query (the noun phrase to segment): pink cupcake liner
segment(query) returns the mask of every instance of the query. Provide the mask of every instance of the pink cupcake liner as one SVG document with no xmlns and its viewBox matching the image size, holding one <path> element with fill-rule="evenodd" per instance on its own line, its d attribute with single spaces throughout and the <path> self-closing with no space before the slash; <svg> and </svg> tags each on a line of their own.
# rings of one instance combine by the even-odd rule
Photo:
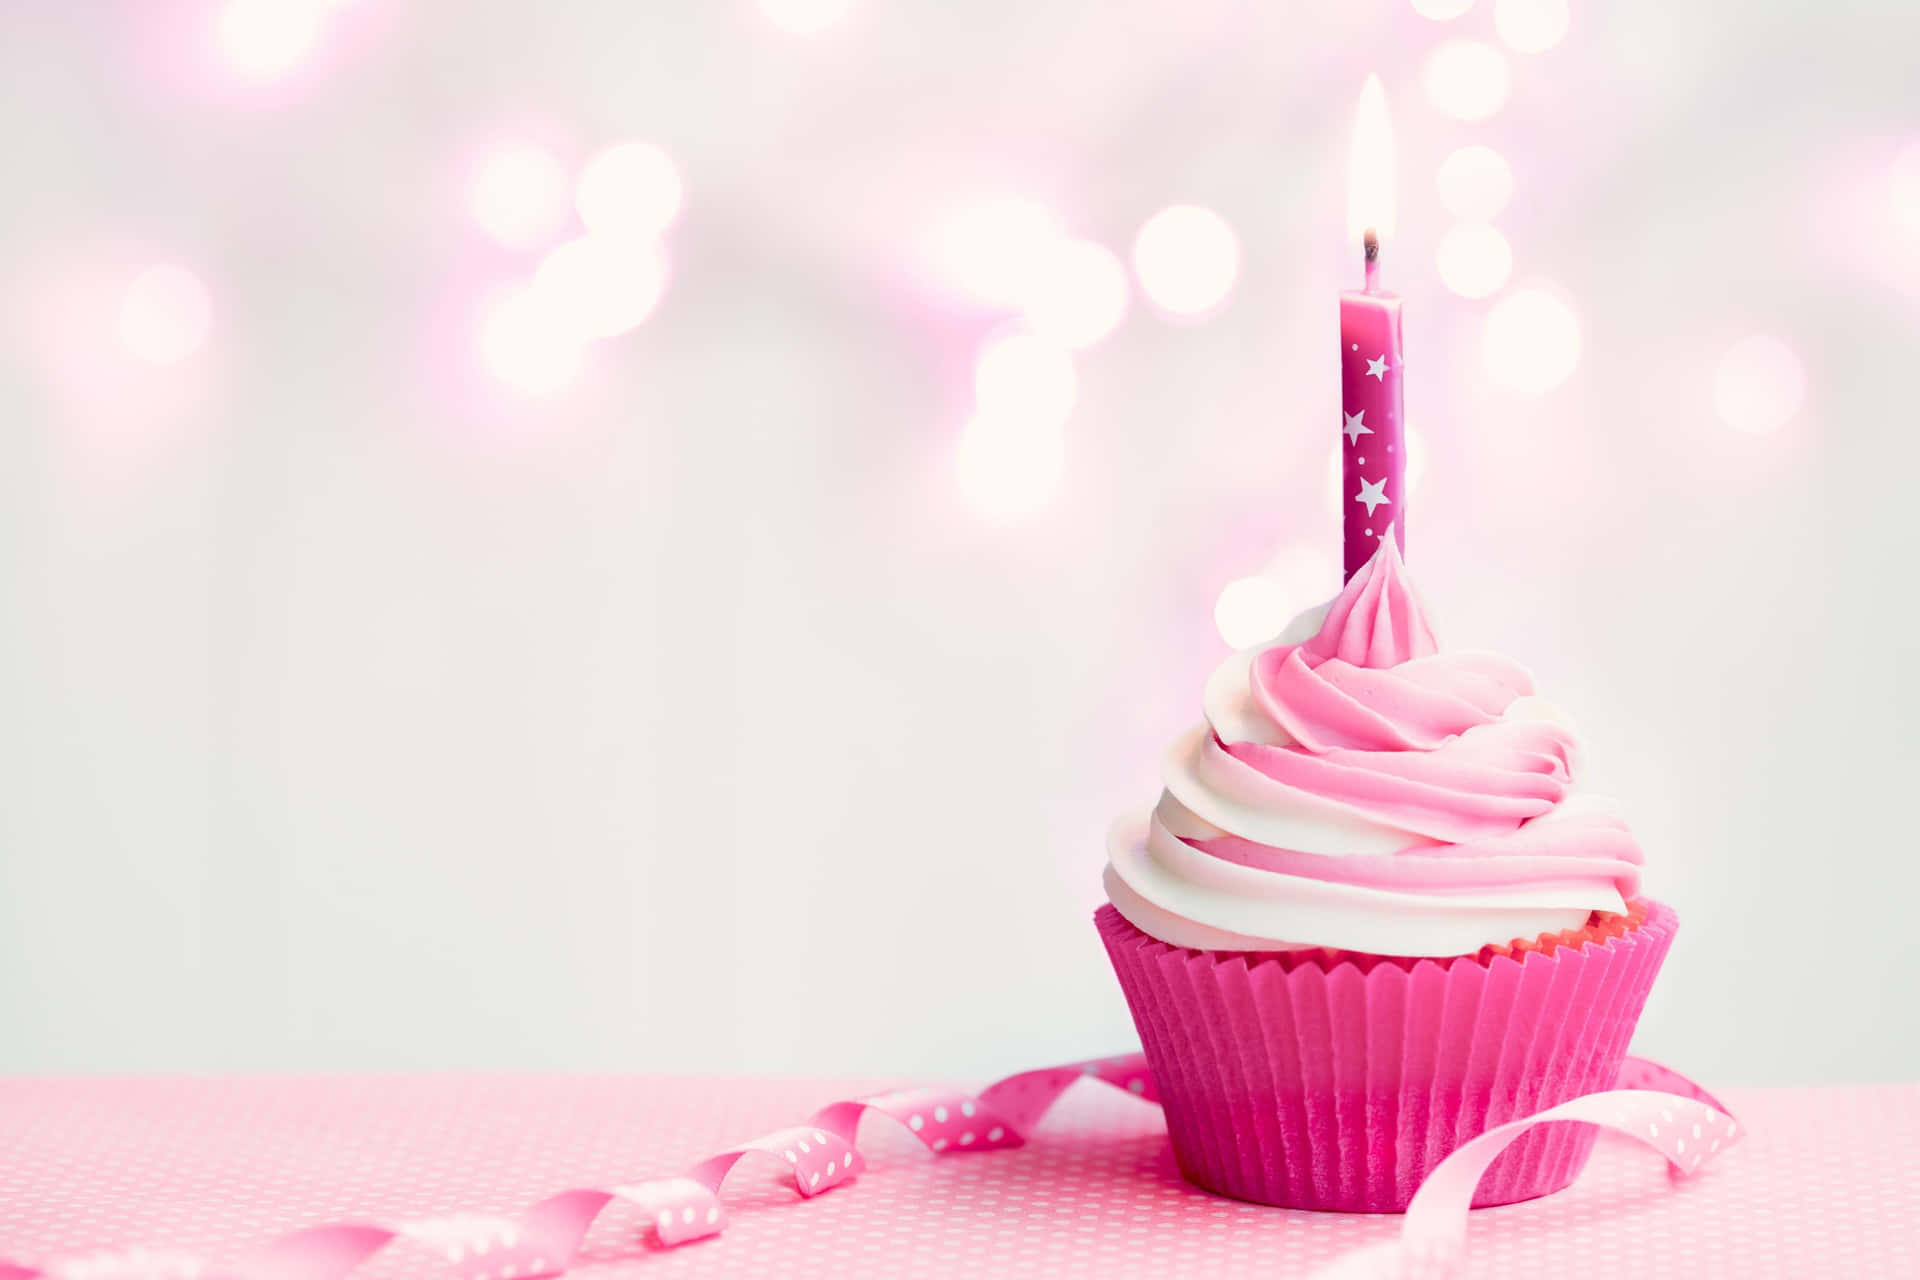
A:
<svg viewBox="0 0 1920 1280">
<path fill-rule="evenodd" d="M 1164 944 L 1137 929 L 1108 904 L 1094 916 L 1129 1005 L 1162 1100 L 1175 1157 L 1187 1180 L 1222 1195 L 1276 1206 L 1354 1212 L 1399 1212 L 1431 1169 L 1462 1143 L 1491 1127 L 1584 1094 L 1614 1087 L 1633 1030 L 1679 922 L 1669 907 L 1648 901 L 1638 926 L 1561 945 L 1433 960 L 1319 952 L 1247 953 L 1201 951 Z M 1520 1139 L 1490 1167 L 1475 1196 L 1475 1207 L 1511 1203 L 1558 1191 L 1576 1178 L 1594 1146 L 1592 1125 L 1545 1125 Z"/>
</svg>

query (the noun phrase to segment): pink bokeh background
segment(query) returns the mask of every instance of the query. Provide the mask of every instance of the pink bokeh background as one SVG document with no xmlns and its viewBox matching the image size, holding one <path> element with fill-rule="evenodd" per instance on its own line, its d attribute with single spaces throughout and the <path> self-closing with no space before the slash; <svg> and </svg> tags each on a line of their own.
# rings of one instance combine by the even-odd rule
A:
<svg viewBox="0 0 1920 1280">
<path fill-rule="evenodd" d="M 1382 75 L 1397 137 L 1398 216 L 1383 272 L 1405 298 L 1413 569 L 1450 642 L 1514 653 L 1586 729 L 1596 787 L 1621 799 L 1647 846 L 1650 886 L 1685 922 L 1639 1044 L 1713 1083 L 1920 1077 L 1920 1027 L 1882 1012 L 1915 958 L 1904 807 L 1920 693 L 1905 660 L 1920 613 L 1904 583 L 1916 539 L 1900 498 L 1920 456 L 1903 382 L 1920 316 L 1920 107 L 1907 66 L 1920 15 L 1878 6 L 1579 4 L 1560 35 L 1548 0 L 1484 0 L 1441 22 L 1404 0 L 1317 4 L 738 1 L 668 8 L 356 0 L 132 0 L 0 14 L 0 160 L 17 195 L 0 210 L 0 571 L 12 608 L 0 644 L 10 785 L 0 840 L 0 1070 L 494 1067 L 988 1074 L 1128 1045 L 1133 1035 L 1090 926 L 1107 822 L 1153 797 L 1160 748 L 1191 720 L 1214 661 L 1338 585 L 1336 292 L 1359 283 L 1343 210 L 1354 105 L 1365 74 Z M 589 161 L 634 140 L 660 148 L 681 198 L 664 221 L 660 172 L 639 171 L 598 227 L 574 205 Z M 1442 194 L 1447 157 L 1477 145 L 1506 160 L 1511 196 Z M 128 301 L 157 265 L 199 286 Z M 1808 958 L 1844 955 L 1848 982 Z"/>
</svg>

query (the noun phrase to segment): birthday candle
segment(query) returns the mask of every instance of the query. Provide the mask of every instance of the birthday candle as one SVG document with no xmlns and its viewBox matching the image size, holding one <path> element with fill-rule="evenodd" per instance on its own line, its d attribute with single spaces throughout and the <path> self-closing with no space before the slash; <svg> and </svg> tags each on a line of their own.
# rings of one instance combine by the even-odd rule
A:
<svg viewBox="0 0 1920 1280">
<path fill-rule="evenodd" d="M 1361 239 L 1364 255 L 1364 288 L 1340 294 L 1342 397 L 1342 482 L 1345 576 L 1349 578 L 1372 557 L 1380 536 L 1391 527 L 1403 556 L 1406 549 L 1406 507 L 1401 298 L 1379 287 L 1381 239 L 1391 232 L 1394 214 L 1393 147 L 1383 90 L 1377 76 L 1370 76 L 1363 89 L 1350 157 L 1348 220 L 1350 230 Z"/>
</svg>

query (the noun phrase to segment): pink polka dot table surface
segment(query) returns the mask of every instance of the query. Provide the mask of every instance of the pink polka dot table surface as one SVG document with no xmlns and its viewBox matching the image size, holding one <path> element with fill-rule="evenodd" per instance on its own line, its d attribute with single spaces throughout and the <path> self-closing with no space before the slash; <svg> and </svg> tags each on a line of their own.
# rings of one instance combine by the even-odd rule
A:
<svg viewBox="0 0 1920 1280">
<path fill-rule="evenodd" d="M 692 1200 L 607 1199 L 567 1273 L 585 1277 L 988 1276 L 1296 1277 L 1397 1233 L 1400 1218 L 1295 1212 L 1220 1199 L 1188 1186 L 1177 1173 L 1157 1107 L 1127 1088 L 1072 1084 L 1017 1146 L 1004 1144 L 991 1113 L 934 1117 L 931 1092 L 923 1115 L 907 1093 L 889 1121 L 844 1113 L 858 1129 L 859 1164 L 820 1118 L 822 1106 L 889 1087 L 859 1080 L 441 1076 L 308 1078 L 18 1079 L 0 1083 L 0 1275 L 117 1250 L 118 1266 L 71 1267 L 69 1275 L 221 1275 L 218 1264 L 300 1229 L 328 1223 L 446 1221 L 458 1215 L 511 1215 L 557 1191 L 671 1179 L 736 1143 L 773 1136 L 726 1178 L 723 1208 L 685 1178 Z M 1729 1090 L 1719 1096 L 1744 1130 L 1740 1141 L 1687 1177 L 1642 1143 L 1603 1131 L 1589 1167 L 1573 1188 L 1538 1201 L 1472 1212 L 1464 1276 L 1920 1277 L 1920 1086 Z M 461 1275 L 473 1280 L 539 1273 L 508 1233 L 499 1252 L 452 1269 L 422 1233 L 366 1255 L 354 1277 Z M 680 1227 L 688 1241 L 670 1248 L 656 1218 Z M 830 1164 L 834 1172 L 807 1193 L 796 1188 Z"/>
</svg>

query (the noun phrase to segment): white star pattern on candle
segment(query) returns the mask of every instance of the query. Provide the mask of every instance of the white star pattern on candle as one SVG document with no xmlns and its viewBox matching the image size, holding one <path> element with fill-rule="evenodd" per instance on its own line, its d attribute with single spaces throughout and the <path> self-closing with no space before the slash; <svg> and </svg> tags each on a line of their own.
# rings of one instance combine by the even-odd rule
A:
<svg viewBox="0 0 1920 1280">
<path fill-rule="evenodd" d="M 1383 494 L 1386 478 L 1371 482 L 1361 479 L 1361 492 L 1355 496 L 1354 501 L 1366 503 L 1368 516 L 1372 517 L 1377 506 L 1383 504 L 1390 504 L 1390 499 Z"/>
<path fill-rule="evenodd" d="M 1367 361 L 1367 367 L 1366 374 L 1384 382 L 1384 377 L 1386 370 L 1386 359 L 1384 355 Z"/>
<path fill-rule="evenodd" d="M 1348 438 L 1350 444 L 1356 443 L 1359 436 L 1373 433 L 1372 429 L 1364 425 L 1363 420 L 1365 409 L 1357 413 L 1345 415 L 1345 425 L 1342 429 Z"/>
</svg>

